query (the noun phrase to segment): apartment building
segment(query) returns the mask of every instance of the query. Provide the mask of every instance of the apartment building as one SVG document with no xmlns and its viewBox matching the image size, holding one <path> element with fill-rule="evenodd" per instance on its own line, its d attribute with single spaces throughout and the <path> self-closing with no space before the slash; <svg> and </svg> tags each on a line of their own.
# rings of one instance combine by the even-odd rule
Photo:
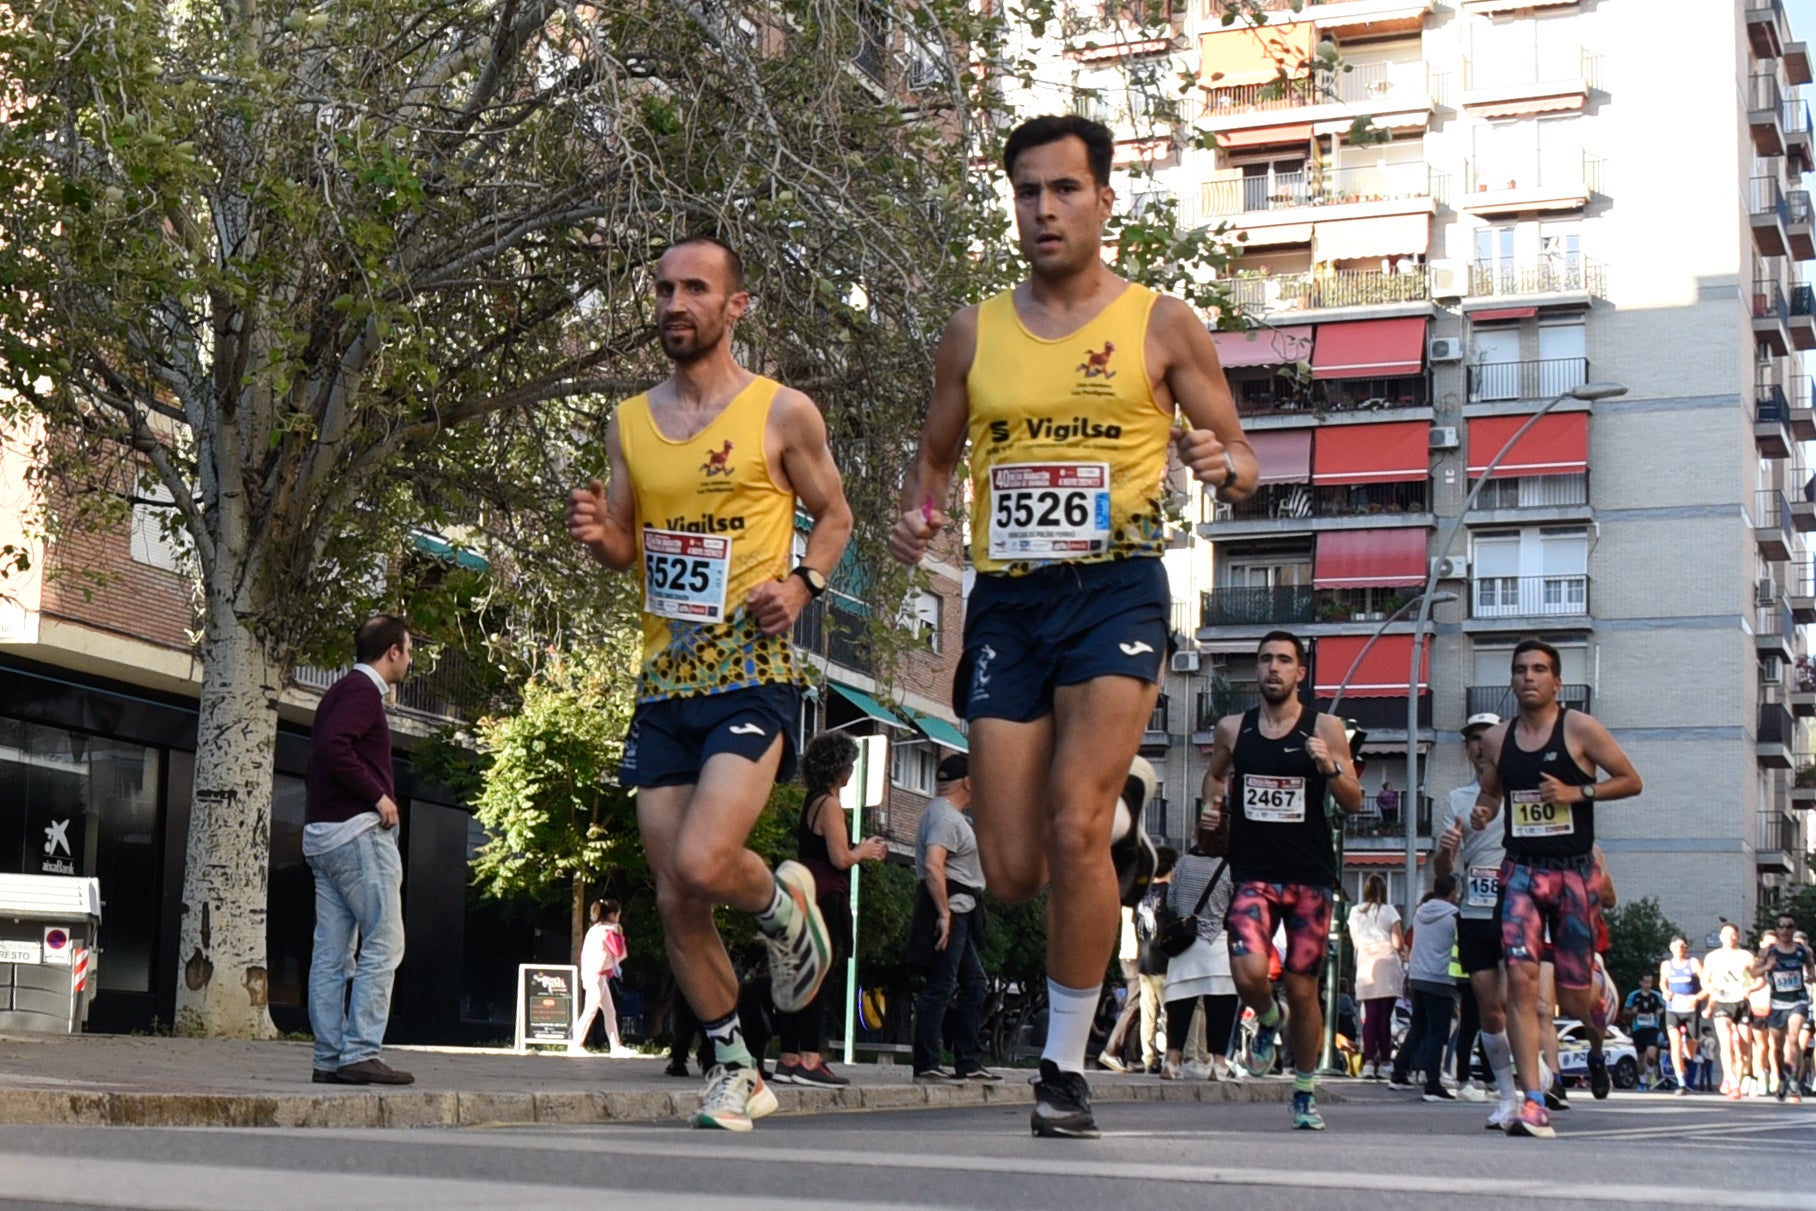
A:
<svg viewBox="0 0 1816 1211">
<path fill-rule="evenodd" d="M 1429 850 L 1430 806 L 1406 798 L 1405 745 L 1421 751 L 1428 796 L 1466 780 L 1455 730 L 1470 712 L 1512 709 L 1505 687 L 1512 644 L 1538 633 L 1562 650 L 1567 700 L 1607 722 L 1647 780 L 1643 798 L 1604 810 L 1599 830 L 1622 887 L 1699 934 L 1722 918 L 1743 920 L 1806 871 L 1798 768 L 1809 763 L 1801 722 L 1813 705 L 1795 676 L 1811 605 L 1802 443 L 1816 435 L 1799 352 L 1816 346 L 1816 322 L 1800 262 L 1809 259 L 1809 118 L 1796 89 L 1810 80 L 1809 58 L 1772 0 L 1674 7 L 1610 0 L 1343 1 L 1280 14 L 1268 40 L 1307 47 L 1330 40 L 1353 70 L 1273 85 L 1249 82 L 1272 64 L 1254 30 L 1218 30 L 1201 39 L 1206 124 L 1219 134 L 1196 173 L 1198 218 L 1248 235 L 1230 286 L 1256 333 L 1219 336 L 1241 411 L 1262 458 L 1264 487 L 1253 500 L 1208 517 L 1202 531 L 1216 540 L 1216 586 L 1205 596 L 1198 639 L 1219 670 L 1211 705 L 1243 698 L 1254 635 L 1282 624 L 1316 639 L 1315 697 L 1327 703 L 1369 636 L 1424 584 L 1431 559 L 1454 603 L 1438 605 L 1417 691 L 1415 735 L 1405 726 L 1413 623 L 1393 623 L 1351 679 L 1343 710 L 1369 730 L 1369 793 L 1392 779 L 1391 807 L 1352 819 L 1346 852 L 1351 885 L 1370 864 L 1399 869 L 1405 827 Z M 1472 488 L 1519 427 L 1546 411 L 1501 460 L 1447 552 L 1436 548 Z M 1592 403 L 1554 398 L 1593 380 L 1622 384 L 1626 395 Z M 1689 54 L 1712 86 L 1691 90 L 1657 66 Z M 1370 138 L 1353 139 L 1356 115 L 1370 118 Z"/>
<path fill-rule="evenodd" d="M 1806 811 L 1816 800 L 1804 720 L 1816 711 L 1802 627 L 1816 620 L 1804 443 L 1816 438 L 1803 352 L 1816 347 L 1816 300 L 1803 266 L 1816 252 L 1804 174 L 1812 170 L 1808 56 L 1778 0 L 1315 0 L 1271 2 L 1267 25 L 1224 25 L 1219 0 L 1163 6 L 1076 4 L 1031 50 L 1043 64 L 1034 87 L 1013 94 L 1028 109 L 1071 107 L 1117 130 L 1117 188 L 1133 214 L 1170 202 L 1186 226 L 1227 229 L 1235 251 L 1224 282 L 1248 332 L 1215 335 L 1264 476 L 1261 491 L 1238 507 L 1192 497 L 1210 576 L 1145 749 L 1173 760 L 1165 835 L 1182 835 L 1216 716 L 1254 701 L 1253 646 L 1266 629 L 1285 626 L 1313 641 L 1312 697 L 1326 706 L 1349 674 L 1341 712 L 1365 728 L 1369 809 L 1346 826 L 1346 883 L 1352 892 L 1373 868 L 1400 882 L 1408 827 L 1423 866 L 1431 846 L 1431 802 L 1467 779 L 1456 729 L 1476 710 L 1511 711 L 1507 665 L 1518 638 L 1541 634 L 1563 652 L 1565 699 L 1608 723 L 1647 781 L 1642 798 L 1604 809 L 1599 831 L 1626 893 L 1656 895 L 1668 916 L 1699 935 L 1808 879 Z M 1441 555 L 1435 620 L 1421 637 L 1412 735 L 1406 727 L 1414 622 L 1393 620 Z M 1446 552 L 1437 546 L 1509 438 L 1544 413 L 1499 462 Z M 1592 380 L 1626 387 L 1615 399 L 1553 401 Z M 1424 796 L 1407 794 L 1407 745 L 1418 751 Z M 1197 85 L 1183 100 L 1154 83 L 1184 75 Z"/>
</svg>

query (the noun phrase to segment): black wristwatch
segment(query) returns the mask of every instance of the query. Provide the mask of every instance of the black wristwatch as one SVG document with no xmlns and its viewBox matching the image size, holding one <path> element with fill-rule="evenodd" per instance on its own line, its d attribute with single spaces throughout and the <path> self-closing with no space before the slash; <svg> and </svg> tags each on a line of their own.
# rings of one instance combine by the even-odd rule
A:
<svg viewBox="0 0 1816 1211">
<path fill-rule="evenodd" d="M 794 567 L 789 574 L 801 578 L 807 586 L 812 598 L 818 598 L 826 591 L 828 584 L 826 577 L 815 569 L 803 564 Z"/>
<path fill-rule="evenodd" d="M 1594 784 L 1585 784 L 1580 788 L 1583 796 L 1583 802 L 1594 803 L 1596 799 L 1596 788 Z"/>
</svg>

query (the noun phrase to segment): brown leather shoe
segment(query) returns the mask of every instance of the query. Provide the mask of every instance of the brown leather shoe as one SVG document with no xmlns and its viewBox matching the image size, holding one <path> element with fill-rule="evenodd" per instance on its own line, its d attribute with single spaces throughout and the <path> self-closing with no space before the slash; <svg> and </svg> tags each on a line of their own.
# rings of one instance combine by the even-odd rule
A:
<svg viewBox="0 0 1816 1211">
<path fill-rule="evenodd" d="M 312 1069 L 311 1083 L 324 1084 L 334 1084 L 341 1083 L 337 1071 L 332 1070 Z"/>
<path fill-rule="evenodd" d="M 340 1067 L 334 1075 L 338 1083 L 354 1085 L 408 1085 L 414 1082 L 413 1075 L 392 1068 L 379 1059 L 375 1058 Z"/>
</svg>

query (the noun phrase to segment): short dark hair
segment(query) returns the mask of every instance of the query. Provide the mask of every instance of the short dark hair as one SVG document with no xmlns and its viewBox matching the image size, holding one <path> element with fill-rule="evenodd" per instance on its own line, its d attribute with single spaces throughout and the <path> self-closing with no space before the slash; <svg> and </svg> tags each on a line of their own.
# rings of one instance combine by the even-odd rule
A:
<svg viewBox="0 0 1816 1211">
<path fill-rule="evenodd" d="M 1434 899 L 1446 899 L 1454 893 L 1458 884 L 1458 880 L 1454 874 L 1447 874 L 1436 877 L 1432 888 L 1422 899 L 1421 903 Z"/>
<path fill-rule="evenodd" d="M 718 237 L 707 234 L 696 234 L 686 236 L 676 241 L 663 251 L 664 257 L 668 252 L 687 246 L 703 245 L 718 248 L 723 254 L 730 273 L 730 285 L 734 293 L 745 289 L 745 271 L 741 256 L 727 243 Z"/>
<path fill-rule="evenodd" d="M 1290 644 L 1295 651 L 1298 664 L 1305 665 L 1307 661 L 1306 651 L 1303 641 L 1293 633 L 1283 630 L 1273 630 L 1264 635 L 1258 644 L 1256 651 L 1258 655 L 1265 646 L 1271 643 L 1282 642 Z"/>
<path fill-rule="evenodd" d="M 1002 162 L 1005 173 L 1012 176 L 1015 162 L 1023 151 L 1057 142 L 1067 137 L 1076 137 L 1084 143 L 1092 176 L 1098 186 L 1108 186 L 1114 157 L 1115 139 L 1109 128 L 1101 123 L 1074 115 L 1048 115 L 1033 118 L 1023 122 L 1010 133 L 1004 147 Z"/>
<path fill-rule="evenodd" d="M 1170 846 L 1162 845 L 1155 847 L 1156 863 L 1153 878 L 1158 879 L 1163 878 L 1172 872 L 1176 866 L 1179 856 L 1178 850 Z"/>
<path fill-rule="evenodd" d="M 356 630 L 355 643 L 356 660 L 361 663 L 369 664 L 381 658 L 393 647 L 402 646 L 408 637 L 409 629 L 407 621 L 399 616 L 387 614 L 375 614 Z"/>
<path fill-rule="evenodd" d="M 1513 650 L 1510 667 L 1517 664 L 1520 656 L 1528 652 L 1537 651 L 1546 655 L 1549 661 L 1551 671 L 1555 677 L 1561 677 L 1561 658 L 1557 648 L 1537 637 L 1530 637 L 1520 641 Z"/>
<path fill-rule="evenodd" d="M 809 742 L 802 756 L 801 767 L 803 781 L 810 794 L 828 792 L 833 785 L 854 770 L 858 755 L 858 745 L 852 737 L 843 732 L 823 732 L 814 736 Z"/>
</svg>

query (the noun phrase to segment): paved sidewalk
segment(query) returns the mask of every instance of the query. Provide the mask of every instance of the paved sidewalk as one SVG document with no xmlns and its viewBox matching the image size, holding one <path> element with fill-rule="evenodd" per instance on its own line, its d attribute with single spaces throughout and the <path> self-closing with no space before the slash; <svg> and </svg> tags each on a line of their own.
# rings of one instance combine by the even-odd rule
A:
<svg viewBox="0 0 1816 1211">
<path fill-rule="evenodd" d="M 496 1049 L 387 1047 L 384 1058 L 417 1076 L 414 1086 L 387 1089 L 311 1084 L 311 1045 L 305 1042 L 250 1042 L 133 1036 L 0 1034 L 0 1123 L 168 1126 L 394 1127 L 663 1120 L 683 1117 L 695 1108 L 702 1081 L 664 1076 L 664 1058 L 609 1059 L 603 1056 L 519 1055 Z M 854 1083 L 841 1091 L 774 1085 L 783 1114 L 1031 1103 L 1030 1070 L 1003 1069 L 1006 1079 L 998 1085 L 933 1086 L 916 1084 L 906 1064 L 836 1065 Z M 1161 1081 L 1152 1077 L 1093 1072 L 1090 1081 L 1096 1102 L 1159 1101 L 1286 1102 L 1292 1085 L 1284 1079 L 1231 1083 Z"/>
</svg>

